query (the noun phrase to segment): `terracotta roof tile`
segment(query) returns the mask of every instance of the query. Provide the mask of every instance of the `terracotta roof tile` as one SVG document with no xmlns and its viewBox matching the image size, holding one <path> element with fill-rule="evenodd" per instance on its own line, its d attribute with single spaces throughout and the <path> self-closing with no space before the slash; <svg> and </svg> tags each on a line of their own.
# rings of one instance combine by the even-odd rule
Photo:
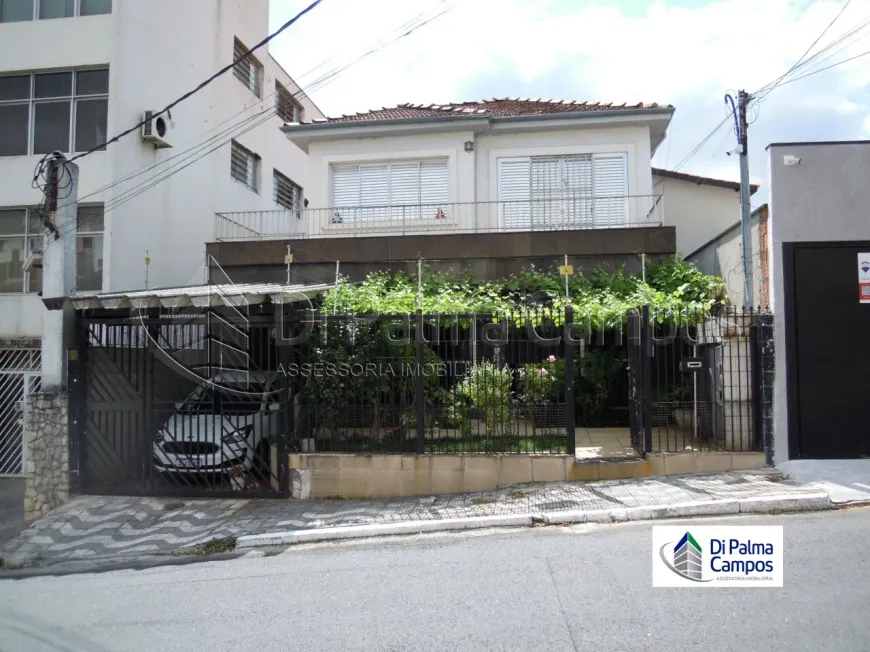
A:
<svg viewBox="0 0 870 652">
<path fill-rule="evenodd" d="M 392 120 L 434 117 L 476 115 L 488 115 L 496 118 L 580 112 L 590 112 L 612 110 L 625 110 L 667 108 L 674 108 L 668 105 L 637 103 L 633 104 L 593 103 L 561 100 L 539 99 L 521 99 L 513 97 L 468 102 L 445 104 L 403 104 L 393 107 L 385 107 L 367 112 L 328 118 L 326 122 L 359 122 L 375 120 Z"/>
</svg>

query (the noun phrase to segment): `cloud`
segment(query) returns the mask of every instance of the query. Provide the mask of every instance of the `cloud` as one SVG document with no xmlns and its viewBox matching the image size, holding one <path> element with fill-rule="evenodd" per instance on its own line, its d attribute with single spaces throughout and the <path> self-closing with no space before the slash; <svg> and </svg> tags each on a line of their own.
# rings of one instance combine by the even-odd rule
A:
<svg viewBox="0 0 870 652">
<path fill-rule="evenodd" d="M 654 163 L 671 168 L 684 159 L 725 115 L 724 93 L 739 88 L 757 90 L 789 69 L 841 9 L 843 0 L 721 0 L 707 3 L 671 2 L 544 0 L 328 0 L 278 40 L 271 51 L 304 88 L 333 66 L 302 74 L 332 56 L 334 66 L 351 61 L 381 39 L 398 36 L 396 29 L 422 13 L 429 15 L 454 5 L 446 15 L 345 70 L 330 83 L 311 95 L 328 116 L 409 102 L 442 102 L 508 95 L 597 101 L 670 103 L 678 107 L 666 141 L 660 148 Z M 870 137 L 870 55 L 779 88 L 752 110 L 750 161 L 753 180 L 765 183 L 767 166 L 766 145 L 773 141 L 857 139 Z M 737 161 L 724 155 L 735 143 L 728 123 L 680 169 L 730 179 L 738 179 Z M 814 51 L 870 18 L 870 0 L 854 0 Z M 870 25 L 847 47 L 816 67 L 827 66 L 870 49 Z M 272 0 L 272 22 L 278 25 L 307 3 L 295 0 Z"/>
</svg>

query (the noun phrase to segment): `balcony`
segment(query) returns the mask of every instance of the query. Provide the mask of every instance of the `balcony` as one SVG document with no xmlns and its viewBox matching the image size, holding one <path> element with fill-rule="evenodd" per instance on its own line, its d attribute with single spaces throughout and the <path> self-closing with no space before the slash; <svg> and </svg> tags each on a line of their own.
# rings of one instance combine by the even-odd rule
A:
<svg viewBox="0 0 870 652">
<path fill-rule="evenodd" d="M 348 206 L 299 210 L 217 213 L 215 220 L 215 241 L 307 239 L 416 235 L 429 233 L 442 235 L 485 233 L 566 231 L 655 227 L 663 225 L 663 198 L 660 194 L 612 197 L 585 197 L 523 201 L 482 202 L 376 206 Z"/>
</svg>

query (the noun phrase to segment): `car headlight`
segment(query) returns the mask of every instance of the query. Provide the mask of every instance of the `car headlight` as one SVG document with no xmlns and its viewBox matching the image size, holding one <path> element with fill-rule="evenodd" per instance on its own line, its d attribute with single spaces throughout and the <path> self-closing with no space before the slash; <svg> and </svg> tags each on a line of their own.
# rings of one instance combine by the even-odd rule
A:
<svg viewBox="0 0 870 652">
<path fill-rule="evenodd" d="M 249 425 L 233 432 L 225 433 L 222 437 L 222 443 L 241 443 L 245 441 L 250 433 L 253 429 L 253 425 Z"/>
</svg>

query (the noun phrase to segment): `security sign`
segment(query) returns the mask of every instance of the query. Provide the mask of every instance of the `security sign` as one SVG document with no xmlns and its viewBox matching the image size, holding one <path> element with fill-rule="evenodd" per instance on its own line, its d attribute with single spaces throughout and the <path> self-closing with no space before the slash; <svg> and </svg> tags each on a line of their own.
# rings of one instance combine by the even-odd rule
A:
<svg viewBox="0 0 870 652">
<path fill-rule="evenodd" d="M 858 273 L 859 299 L 860 303 L 870 304 L 870 252 L 858 254 Z"/>
</svg>

